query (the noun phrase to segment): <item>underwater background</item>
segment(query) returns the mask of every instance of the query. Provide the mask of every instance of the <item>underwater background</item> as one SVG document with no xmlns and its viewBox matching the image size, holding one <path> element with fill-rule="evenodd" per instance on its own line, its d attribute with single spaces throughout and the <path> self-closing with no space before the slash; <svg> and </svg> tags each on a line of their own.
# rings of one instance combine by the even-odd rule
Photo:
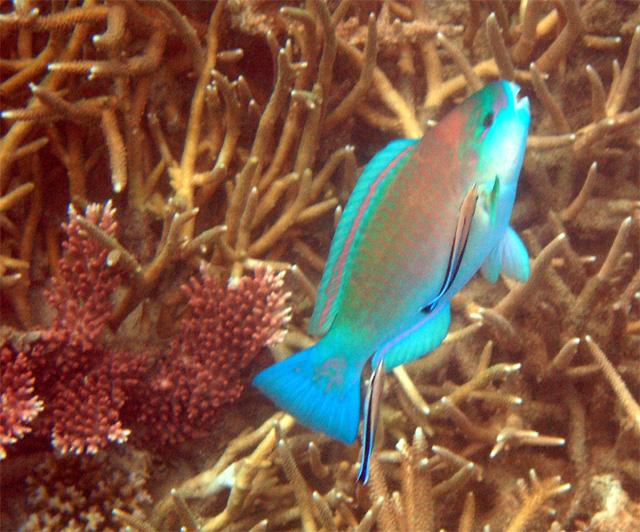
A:
<svg viewBox="0 0 640 532">
<path fill-rule="evenodd" d="M 0 0 L 0 365 L 2 408 L 0 413 L 1 531 L 303 530 L 308 531 L 640 531 L 640 252 L 640 3 L 606 0 L 420 0 L 340 1 Z M 369 484 L 357 484 L 359 442 L 346 446 L 299 424 L 250 385 L 257 372 L 315 343 L 306 332 L 335 227 L 363 166 L 394 138 L 419 138 L 459 102 L 495 79 L 515 80 L 531 101 L 532 123 L 511 222 L 531 256 L 531 276 L 525 284 L 502 278 L 494 285 L 477 275 L 452 301 L 452 325 L 442 346 L 428 355 L 396 370 L 386 379 Z"/>
</svg>

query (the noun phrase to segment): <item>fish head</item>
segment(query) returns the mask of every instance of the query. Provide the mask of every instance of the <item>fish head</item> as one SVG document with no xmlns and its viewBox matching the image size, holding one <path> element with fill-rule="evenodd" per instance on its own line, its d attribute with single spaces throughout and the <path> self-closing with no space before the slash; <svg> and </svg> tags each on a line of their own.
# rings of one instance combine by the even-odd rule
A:
<svg viewBox="0 0 640 532">
<path fill-rule="evenodd" d="M 468 120 L 462 132 L 464 148 L 460 150 L 460 155 L 465 157 L 466 164 L 471 164 L 467 177 L 482 187 L 492 187 L 497 176 L 503 185 L 508 186 L 517 182 L 523 159 L 530 122 L 529 99 L 519 95 L 520 88 L 516 83 L 505 81 L 497 81 L 489 84 L 468 99 L 461 107 L 466 107 L 460 112 L 467 113 Z"/>
</svg>

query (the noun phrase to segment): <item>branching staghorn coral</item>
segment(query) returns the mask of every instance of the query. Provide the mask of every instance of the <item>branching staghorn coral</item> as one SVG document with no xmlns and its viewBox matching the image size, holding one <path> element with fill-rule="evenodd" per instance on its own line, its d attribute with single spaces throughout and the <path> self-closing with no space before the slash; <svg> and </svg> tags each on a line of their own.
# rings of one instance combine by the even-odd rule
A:
<svg viewBox="0 0 640 532">
<path fill-rule="evenodd" d="M 189 250 L 200 253 L 213 250 L 214 238 L 220 247 L 214 261 L 232 267 L 231 277 L 240 277 L 245 260 L 265 257 L 296 224 L 307 224 L 333 210 L 338 203 L 328 182 L 341 160 L 352 173 L 353 150 L 340 147 L 324 166 L 315 163 L 325 119 L 334 126 L 346 120 L 371 80 L 367 74 L 338 109 L 332 110 L 331 88 L 336 50 L 335 25 L 324 3 L 317 1 L 310 10 L 286 9 L 278 16 L 287 22 L 290 38 L 281 46 L 274 31 L 268 34 L 265 45 L 274 50 L 276 79 L 272 94 L 262 108 L 252 96 L 252 87 L 244 76 L 232 81 L 217 68 L 227 59 L 220 47 L 221 21 L 226 15 L 224 1 L 213 11 L 205 36 L 206 50 L 202 51 L 193 43 L 196 34 L 188 19 L 179 17 L 168 2 L 123 2 L 92 8 L 75 8 L 45 15 L 38 11 L 8 15 L 1 22 L 20 34 L 29 20 L 35 32 L 64 31 L 80 22 L 96 24 L 107 17 L 107 37 L 94 33 L 95 55 L 106 54 L 107 59 L 70 60 L 66 55 L 48 64 L 49 78 L 30 87 L 33 95 L 29 108 L 3 111 L 4 123 L 14 123 L 1 143 L 7 158 L 31 128 L 45 127 L 52 133 L 52 148 L 66 170 L 71 196 L 87 198 L 88 158 L 74 139 L 77 129 L 65 126 L 66 138 L 58 123 L 103 130 L 114 192 L 126 192 L 131 208 L 151 211 L 169 223 L 171 215 L 163 212 L 166 206 L 179 217 L 172 221 L 180 227 L 167 226 L 170 248 L 163 249 L 164 239 L 159 242 L 154 263 L 147 268 L 129 260 L 132 286 L 115 309 L 111 325 L 117 326 L 158 285 L 162 274 L 178 256 L 179 249 L 193 240 L 195 227 L 203 216 L 218 222 L 219 231 L 204 234 Z M 169 75 L 160 61 L 175 34 L 184 41 L 190 66 L 197 75 L 180 158 L 175 156 L 174 128 L 181 126 L 168 121 L 167 110 L 181 107 L 185 102 L 157 101 L 171 95 L 153 90 L 152 75 Z M 129 26 L 139 20 L 153 21 L 142 55 L 123 60 L 112 58 L 122 43 L 108 32 L 130 34 L 143 41 L 148 36 Z M 56 94 L 57 84 L 64 77 L 89 76 L 81 85 L 88 91 L 106 84 L 114 91 L 105 97 L 77 98 L 77 89 Z M 376 34 L 373 19 L 369 25 L 364 73 L 375 62 Z M 210 202 L 213 196 L 227 204 L 214 213 L 193 210 Z M 160 184 L 167 175 L 173 193 L 168 198 Z M 101 147 L 88 156 L 105 157 Z M 226 202 L 218 190 L 224 182 Z M 320 27 L 325 37 L 316 41 Z M 8 158 L 2 167 L 9 170 Z M 3 183 L 10 178 L 5 171 Z"/>
<path fill-rule="evenodd" d="M 516 532 L 525 528 L 527 523 L 530 521 L 534 513 L 540 509 L 545 509 L 545 504 L 546 500 L 569 490 L 571 484 L 561 484 L 561 479 L 557 476 L 545 479 L 540 483 L 534 470 L 532 468 L 529 475 L 531 486 L 528 490 L 524 479 L 519 479 L 518 486 L 520 490 L 523 501 L 522 507 L 510 523 L 507 532 Z"/>
<path fill-rule="evenodd" d="M 150 467 L 147 457 L 142 453 L 131 450 L 127 454 L 108 456 L 104 453 L 80 458 L 49 456 L 27 476 L 28 506 L 32 512 L 27 522 L 21 527 L 20 531 L 93 530 L 115 531 L 120 529 L 119 521 L 111 514 L 112 509 L 127 512 L 141 518 L 153 500 L 147 490 Z"/>
<path fill-rule="evenodd" d="M 597 344 L 592 340 L 590 336 L 586 336 L 585 340 L 590 351 L 598 364 L 601 368 L 604 375 L 611 385 L 630 419 L 636 433 L 640 435 L 640 407 L 630 392 L 622 379 L 606 356 Z"/>
<path fill-rule="evenodd" d="M 425 33 L 417 32 L 413 43 L 425 57 L 441 61 L 433 49 L 437 24 L 430 22 L 418 3 L 402 10 L 397 4 L 383 5 L 377 24 L 369 23 L 367 46 L 362 54 L 338 31 L 331 42 L 318 42 L 315 32 L 326 24 L 325 39 L 338 27 L 347 10 L 346 4 L 331 16 L 318 1 L 308 11 L 285 8 L 257 32 L 264 36 L 277 61 L 275 87 L 258 121 L 254 113 L 261 107 L 251 93 L 251 83 L 242 77 L 233 82 L 214 68 L 228 59 L 220 49 L 221 23 L 226 15 L 223 3 L 212 13 L 205 34 L 205 51 L 196 46 L 197 33 L 187 18 L 180 18 L 167 2 L 131 3 L 78 7 L 56 13 L 20 12 L 5 16 L 2 23 L 15 33 L 67 31 L 80 22 L 94 26 L 107 20 L 107 38 L 95 32 L 92 39 L 96 54 L 113 52 L 121 45 L 110 36 L 131 33 L 143 43 L 145 38 L 127 25 L 140 20 L 151 21 L 148 41 L 140 55 L 123 61 L 94 59 L 70 60 L 64 54 L 48 67 L 51 72 L 44 83 L 32 84 L 32 105 L 26 114 L 16 110 L 3 112 L 5 120 L 16 121 L 2 142 L 8 156 L 17 141 L 37 123 L 59 120 L 103 129 L 115 191 L 127 188 L 132 205 L 158 213 L 167 199 L 157 186 L 167 173 L 174 192 L 174 209 L 184 213 L 208 200 L 221 184 L 237 175 L 237 186 L 228 185 L 228 209 L 220 224 L 229 230 L 221 244 L 226 250 L 217 254 L 217 260 L 233 264 L 235 277 L 244 260 L 264 256 L 298 223 L 308 223 L 337 206 L 334 196 L 313 204 L 333 170 L 313 170 L 318 133 L 348 118 L 353 112 L 371 82 L 382 99 L 392 98 L 391 109 L 404 117 L 401 128 L 409 136 L 421 135 L 408 99 L 399 95 L 379 68 L 374 71 L 376 32 L 391 36 L 381 41 L 381 48 L 399 45 L 392 36 L 413 32 L 411 24 L 423 24 Z M 187 65 L 197 75 L 180 158 L 174 156 L 176 142 L 168 142 L 167 133 L 174 126 L 164 114 L 187 102 L 157 101 L 166 91 L 152 91 L 151 73 L 166 75 L 157 59 L 168 52 L 172 39 L 178 40 Z M 87 164 L 92 157 L 106 155 L 97 151 L 87 158 L 73 141 L 73 127 L 63 136 L 55 125 L 47 126 L 53 134 L 53 149 L 67 169 L 71 194 L 86 196 Z M 360 62 L 363 75 L 338 107 L 331 110 L 332 71 L 336 56 L 335 45 L 339 52 Z M 85 100 L 56 95 L 54 91 L 64 75 L 89 74 L 91 79 L 82 84 L 89 90 L 94 82 L 108 82 L 117 94 Z M 157 276 L 139 276 L 135 296 L 129 295 L 112 323 L 117 324 L 158 284 Z M 633 75 L 631 55 L 609 100 L 608 115 L 620 108 Z M 487 24 L 496 57 L 504 55 L 495 23 Z M 282 215 L 276 223 L 264 225 L 264 218 L 279 200 Z M 184 223 L 180 233 L 189 238 L 199 218 L 205 216 L 202 211 Z M 244 147 L 251 156 L 238 159 L 235 154 L 242 136 L 252 138 L 253 142 Z M 426 106 L 437 111 L 462 85 L 434 98 L 440 103 Z M 535 26 L 535 9 L 523 13 L 523 29 Z M 566 3 L 565 12 L 571 25 L 579 16 L 572 1 Z M 292 38 L 282 49 L 276 37 L 286 26 Z M 555 20 L 546 22 L 546 29 L 539 32 L 542 39 L 558 21 L 557 11 Z M 424 69 L 428 80 L 441 70 L 442 65 Z M 587 144 L 591 134 L 577 134 L 576 143 Z M 391 11 L 409 24 L 391 22 Z M 289 111 L 280 130 L 278 121 L 288 105 Z M 334 153 L 338 157 L 352 158 L 348 150 Z M 296 137 L 291 134 L 299 126 L 307 132 Z M 300 154 L 293 160 L 286 160 L 292 149 Z M 505 26 L 505 13 L 499 12 L 499 25 Z M 243 211 L 246 215 L 242 231 L 238 232 Z M 233 16 L 238 16 L 238 6 L 233 6 Z M 439 93 L 430 83 L 430 94 Z M 272 23 L 271 34 L 263 29 Z M 456 33 L 441 27 L 449 36 Z M 258 167 L 251 155 L 261 160 Z M 313 173 L 305 177 L 306 166 Z M 313 181 L 313 191 L 306 190 Z"/>
<path fill-rule="evenodd" d="M 529 441 L 545 445 L 561 445 L 568 439 L 578 478 L 576 485 L 580 485 L 589 473 L 583 466 L 588 457 L 580 456 L 580 448 L 584 448 L 584 416 L 582 423 L 578 412 L 585 407 L 574 402 L 584 403 L 581 380 L 593 378 L 598 370 L 587 360 L 582 360 L 582 366 L 569 366 L 566 359 L 577 354 L 578 343 L 573 339 L 595 324 L 601 338 L 611 335 L 610 343 L 626 339 L 626 354 L 635 342 L 629 336 L 625 315 L 630 308 L 628 304 L 614 303 L 604 321 L 594 321 L 593 305 L 606 304 L 607 298 L 602 296 L 612 288 L 620 293 L 619 284 L 623 278 L 630 284 L 625 293 L 637 292 L 637 284 L 631 281 L 631 260 L 637 260 L 637 255 L 627 252 L 632 243 L 628 235 L 637 233 L 635 217 L 624 222 L 617 239 L 598 273 L 593 271 L 591 255 L 579 256 L 569 242 L 577 233 L 579 227 L 572 223 L 587 205 L 591 206 L 602 200 L 589 198 L 583 189 L 575 203 L 568 197 L 564 205 L 573 205 L 563 222 L 552 213 L 547 221 L 535 228 L 535 233 L 548 239 L 554 235 L 560 235 L 544 249 L 538 244 L 533 233 L 527 234 L 535 259 L 530 283 L 521 287 L 509 286 L 511 293 L 493 309 L 471 305 L 469 312 L 473 318 L 480 320 L 481 330 L 487 331 L 503 352 L 512 358 L 529 354 L 523 363 L 524 375 L 528 381 L 533 376 L 543 391 L 549 389 L 549 379 L 568 379 L 567 388 L 578 387 L 559 403 L 566 406 L 570 415 L 576 417 L 569 426 L 568 438 L 557 436 L 540 436 L 538 431 L 522 427 L 522 416 L 513 417 L 509 424 L 495 431 L 487 441 L 504 445 L 509 442 L 521 444 Z M 519 395 L 515 399 L 495 400 L 493 405 L 509 403 L 521 411 L 524 418 L 535 424 L 541 423 L 545 416 L 550 416 L 554 425 L 567 420 L 565 407 Z M 535 329 L 546 314 L 554 311 L 554 304 L 567 315 L 558 322 L 558 327 L 565 330 L 560 337 L 551 336 L 547 341 L 557 342 L 556 351 L 546 355 L 547 348 Z M 619 202 L 620 213 L 593 230 L 609 236 L 608 243 L 612 242 L 622 218 L 632 212 L 637 202 Z M 523 317 L 539 304 L 543 316 L 533 321 L 525 335 L 520 327 L 526 321 Z M 592 189 L 598 167 L 593 165 L 586 187 Z M 469 341 L 479 332 L 475 329 L 462 336 Z M 425 415 L 424 400 L 415 410 Z M 429 368 L 438 364 L 427 359 L 423 364 Z M 514 521 L 515 530 L 524 525 L 521 521 Z M 634 129 L 628 129 L 623 135 L 628 139 Z M 430 358 L 443 360 L 436 351 Z M 556 488 L 564 490 L 559 484 L 554 487 L 550 484 L 551 491 Z M 438 412 L 431 404 L 427 410 Z M 583 313 L 586 308 L 592 309 L 590 314 Z M 498 446 L 492 454 L 497 459 Z M 430 394 L 435 394 L 432 388 L 426 387 Z M 633 53 L 636 40 L 630 44 Z M 579 498 L 574 500 L 574 504 L 581 504 Z M 434 430 L 432 419 L 428 425 Z M 581 188 L 574 187 L 574 194 Z M 565 519 L 576 513 L 570 512 Z M 582 352 L 578 357 L 584 359 Z M 577 289 L 577 295 L 571 293 Z"/>
<path fill-rule="evenodd" d="M 443 448 L 433 447 L 434 455 L 427 459 L 427 442 L 421 429 L 417 429 L 411 446 L 401 439 L 395 451 L 384 451 L 375 455 L 372 464 L 370 485 L 366 490 L 372 506 L 365 512 L 366 504 L 352 483 L 357 471 L 343 463 L 322 463 L 315 454 L 317 447 L 310 442 L 307 457 L 294 459 L 294 447 L 300 449 L 296 436 L 284 437 L 284 427 L 270 418 L 257 432 L 234 440 L 232 447 L 245 447 L 249 441 L 258 447 L 245 459 L 227 465 L 233 458 L 229 456 L 207 471 L 187 482 L 159 507 L 158 511 L 184 513 L 179 507 L 195 497 L 215 497 L 226 488 L 231 490 L 226 509 L 214 518 L 208 520 L 201 516 L 182 517 L 180 523 L 193 522 L 193 530 L 248 529 L 261 526 L 288 529 L 300 521 L 304 530 L 370 530 L 375 521 L 382 530 L 435 530 L 436 523 L 442 522 L 443 509 L 472 482 L 482 481 L 482 467 Z M 534 488 L 528 493 L 518 484 L 523 497 L 521 508 L 512 520 L 512 530 L 520 530 L 519 524 L 529 521 L 535 512 L 544 507 L 544 500 L 568 490 L 568 485 L 561 485 L 556 477 L 539 482 L 533 470 L 530 474 Z M 460 530 L 471 530 L 474 522 L 474 496 L 469 494 L 460 515 Z M 298 504 L 287 510 L 280 506 L 274 511 L 252 515 L 255 509 L 275 497 L 286 506 L 292 502 Z M 134 521 L 127 515 L 121 515 L 122 519 L 136 530 L 155 530 L 152 524 L 160 518 L 156 514 L 147 522 Z M 332 479 L 336 481 L 335 487 L 323 495 L 308 484 L 332 485 L 325 482 Z M 285 474 L 285 484 L 271 475 L 280 467 Z M 400 491 L 389 492 L 389 481 L 400 486 Z M 442 478 L 443 473 L 453 467 L 458 470 L 451 476 Z M 258 456 L 263 456 L 264 465 L 255 471 Z M 291 419 L 285 416 L 286 432 L 292 427 Z M 387 477 L 383 463 L 390 467 L 391 476 Z M 247 479 L 244 472 L 249 466 L 253 472 Z M 278 433 L 284 438 L 277 441 Z M 276 468 L 273 459 L 280 463 Z M 174 499 L 180 495 L 180 503 Z M 308 461 L 303 471 L 301 466 Z"/>
</svg>

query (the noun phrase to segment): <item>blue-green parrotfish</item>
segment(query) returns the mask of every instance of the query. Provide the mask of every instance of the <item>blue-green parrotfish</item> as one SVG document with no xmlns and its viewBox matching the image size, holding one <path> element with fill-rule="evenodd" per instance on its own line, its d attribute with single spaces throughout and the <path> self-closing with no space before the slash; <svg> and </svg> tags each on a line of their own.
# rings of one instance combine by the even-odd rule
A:
<svg viewBox="0 0 640 532">
<path fill-rule="evenodd" d="M 345 208 L 334 235 L 309 327 L 309 334 L 322 337 L 316 345 L 260 372 L 253 383 L 279 406 L 306 425 L 350 445 L 356 438 L 360 422 L 362 373 L 366 363 L 371 363 L 372 374 L 365 387 L 363 447 L 359 480 L 366 483 L 384 372 L 424 355 L 438 347 L 446 336 L 450 323 L 450 300 L 480 268 L 487 279 L 494 283 L 502 273 L 524 283 L 529 275 L 529 257 L 523 244 L 509 224 L 530 123 L 529 101 L 514 82 L 498 81 L 489 84 L 456 107 L 420 139 L 395 140 L 375 156 L 364 169 Z"/>
</svg>

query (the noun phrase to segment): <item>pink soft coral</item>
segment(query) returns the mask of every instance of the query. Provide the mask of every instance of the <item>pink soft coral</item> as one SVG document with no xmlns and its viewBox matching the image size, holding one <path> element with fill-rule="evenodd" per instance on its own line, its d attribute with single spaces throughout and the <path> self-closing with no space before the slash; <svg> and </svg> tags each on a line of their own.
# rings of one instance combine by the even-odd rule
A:
<svg viewBox="0 0 640 532">
<path fill-rule="evenodd" d="M 247 370 L 265 346 L 271 346 L 282 339 L 284 326 L 289 320 L 290 309 L 285 306 L 290 294 L 284 292 L 282 274 L 275 274 L 271 269 L 256 269 L 254 276 L 243 276 L 234 283 L 224 287 L 204 264 L 200 269 L 200 275 L 193 277 L 181 288 L 187 297 L 190 315 L 182 320 L 179 337 L 171 343 L 171 355 L 162 363 L 149 391 L 149 396 L 141 403 L 146 406 L 140 417 L 150 426 L 158 428 L 153 435 L 163 444 L 175 444 L 204 434 L 209 430 L 220 406 L 236 401 L 248 383 Z"/>
<path fill-rule="evenodd" d="M 120 282 L 119 272 L 107 264 L 108 251 L 98 242 L 87 235 L 78 222 L 79 216 L 72 205 L 69 208 L 69 222 L 62 226 L 66 234 L 66 239 L 63 243 L 64 255 L 59 262 L 60 276 L 53 279 L 53 288 L 46 294 L 49 302 L 56 312 L 54 323 L 48 334 L 49 339 L 86 351 L 92 348 L 109 317 L 113 304 L 112 297 Z M 115 211 L 109 200 L 104 207 L 94 203 L 88 206 L 85 213 L 86 220 L 101 229 L 105 234 L 113 236 L 116 230 Z"/>
<path fill-rule="evenodd" d="M 109 443 L 126 441 L 130 431 L 122 426 L 120 414 L 129 390 L 138 384 L 144 373 L 143 357 L 105 347 L 99 338 L 109 318 L 113 302 L 112 297 L 120 282 L 120 273 L 107 264 L 108 251 L 82 229 L 78 221 L 79 217 L 74 208 L 69 207 L 69 223 L 62 225 L 67 237 L 63 244 L 64 254 L 59 263 L 60 277 L 54 279 L 52 289 L 47 292 L 47 298 L 56 313 L 52 326 L 42 334 L 42 342 L 32 349 L 30 359 L 36 378 L 36 387 L 43 398 L 45 410 L 39 424 L 39 433 L 50 435 L 53 446 L 62 453 L 95 453 Z M 91 205 L 86 209 L 85 219 L 109 235 L 114 235 L 116 230 L 115 211 L 109 201 L 105 206 Z"/>
<path fill-rule="evenodd" d="M 5 446 L 14 443 L 32 430 L 30 424 L 43 408 L 43 403 L 34 392 L 34 378 L 30 369 L 28 357 L 22 352 L 16 353 L 8 347 L 2 346 L 0 350 L 0 378 L 2 394 L 1 399 L 0 422 L 0 458 L 4 458 L 6 454 Z"/>
</svg>

